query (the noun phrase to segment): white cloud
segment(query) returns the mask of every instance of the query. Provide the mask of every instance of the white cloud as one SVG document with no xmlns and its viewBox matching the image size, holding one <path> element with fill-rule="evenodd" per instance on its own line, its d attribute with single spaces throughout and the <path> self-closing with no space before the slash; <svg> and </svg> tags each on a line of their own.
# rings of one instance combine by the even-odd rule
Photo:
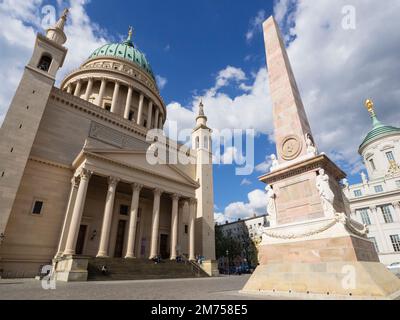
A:
<svg viewBox="0 0 400 320">
<path fill-rule="evenodd" d="M 241 181 L 241 186 L 247 186 L 252 185 L 252 183 L 249 179 L 245 178 Z"/>
<path fill-rule="evenodd" d="M 168 81 L 167 78 L 163 77 L 159 75 L 156 75 L 156 79 L 158 86 L 160 90 L 164 89 Z"/>
<path fill-rule="evenodd" d="M 236 68 L 231 66 L 227 66 L 227 67 L 219 72 L 217 77 L 216 80 L 216 84 L 214 89 L 217 90 L 228 85 L 231 80 L 238 82 L 246 80 L 246 76 L 243 70 L 239 68 Z"/>
<path fill-rule="evenodd" d="M 232 203 L 225 208 L 224 214 L 225 220 L 234 221 L 238 219 L 244 219 L 249 218 L 255 215 L 267 214 L 266 213 L 267 197 L 265 192 L 261 190 L 257 189 L 248 194 L 248 202 L 238 202 Z"/>
<path fill-rule="evenodd" d="M 268 155 L 265 160 L 265 161 L 257 165 L 255 168 L 256 171 L 261 173 L 265 173 L 269 172 L 272 165 L 272 161 L 269 155 Z"/>
<path fill-rule="evenodd" d="M 213 155 L 213 163 L 218 164 L 234 164 L 232 163 L 240 164 L 244 163 L 245 159 L 243 155 L 238 149 L 237 147 L 233 147 L 231 146 L 226 148 L 226 149 L 222 155 L 218 152 Z"/>
<path fill-rule="evenodd" d="M 315 1 L 299 0 L 293 6 L 294 1 L 279 1 L 275 7 L 275 14 L 282 18 L 282 28 L 291 27 L 290 34 L 296 39 L 289 44 L 288 52 L 303 99 L 313 132 L 320 150 L 327 152 L 336 159 L 347 162 L 350 172 L 359 172 L 359 164 L 358 147 L 371 127 L 371 121 L 363 106 L 364 99 L 371 97 L 375 100 L 377 113 L 382 122 L 394 125 L 400 125 L 400 115 L 397 111 L 400 99 L 400 61 L 397 56 L 400 51 L 400 2 L 396 0 L 387 0 L 384 4 L 371 0 L 354 0 L 351 4 L 356 8 L 356 30 L 345 30 L 342 26 L 342 8 L 349 3 L 345 0 L 329 1 Z M 285 12 L 284 8 L 296 8 L 295 12 Z"/>
<path fill-rule="evenodd" d="M 239 69 L 229 66 L 218 73 L 215 86 L 209 89 L 201 96 L 194 96 L 190 104 L 186 108 L 177 102 L 170 103 L 167 107 L 168 113 L 168 120 L 177 122 L 180 128 L 193 128 L 198 109 L 200 99 L 203 99 L 204 109 L 209 121 L 208 124 L 211 128 L 221 130 L 228 128 L 233 129 L 254 129 L 259 133 L 272 134 L 272 108 L 269 94 L 268 77 L 266 68 L 261 68 L 245 92 L 235 96 L 231 96 L 225 93 L 219 92 L 222 84 L 226 85 L 233 79 L 240 86 L 247 78 L 245 73 Z"/>
<path fill-rule="evenodd" d="M 224 224 L 226 221 L 226 219 L 223 213 L 215 213 L 214 215 L 214 219 L 215 223 L 220 224 Z"/>
<path fill-rule="evenodd" d="M 262 10 L 258 11 L 257 15 L 250 20 L 250 26 L 246 34 L 246 40 L 249 42 L 253 39 L 256 34 L 261 33 L 262 29 L 262 24 L 266 19 L 267 18 L 265 10 Z"/>
<path fill-rule="evenodd" d="M 1 23 L 0 34 L 1 60 L 0 58 L 0 82 L 2 85 L 0 88 L 0 124 L 1 124 L 17 87 L 21 79 L 25 64 L 28 62 L 32 54 L 37 32 L 44 32 L 41 27 L 41 22 L 42 16 L 41 9 L 43 5 L 43 0 L 5 0 L 0 2 L 0 19 Z M 105 31 L 101 29 L 94 23 L 90 19 L 85 10 L 86 0 L 76 0 L 72 1 L 57 1 L 59 9 L 57 14 L 60 15 L 61 9 L 66 7 L 70 7 L 70 13 L 65 32 L 68 38 L 67 43 L 64 45 L 69 49 L 64 66 L 60 71 L 58 75 L 58 82 L 69 72 L 79 67 L 95 49 L 106 42 Z"/>
</svg>

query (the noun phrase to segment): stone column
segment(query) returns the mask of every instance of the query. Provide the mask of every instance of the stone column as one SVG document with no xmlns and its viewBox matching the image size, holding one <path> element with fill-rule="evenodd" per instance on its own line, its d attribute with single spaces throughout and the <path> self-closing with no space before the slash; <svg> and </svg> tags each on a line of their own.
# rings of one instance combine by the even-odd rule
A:
<svg viewBox="0 0 400 320">
<path fill-rule="evenodd" d="M 92 94 L 93 84 L 93 78 L 89 78 L 87 88 L 85 93 L 84 100 L 89 101 L 90 95 Z"/>
<path fill-rule="evenodd" d="M 117 80 L 115 83 L 115 84 L 113 96 L 111 110 L 112 113 L 116 113 L 116 109 L 118 104 L 119 96 L 120 84 Z"/>
<path fill-rule="evenodd" d="M 153 103 L 150 99 L 148 109 L 147 129 L 151 129 L 152 119 L 153 107 Z"/>
<path fill-rule="evenodd" d="M 74 96 L 80 96 L 82 83 L 81 84 L 81 80 L 78 80 L 77 83 L 76 88 L 75 86 Z"/>
<path fill-rule="evenodd" d="M 158 128 L 161 129 L 162 129 L 163 125 L 163 115 L 160 115 L 158 124 Z"/>
<path fill-rule="evenodd" d="M 89 170 L 83 169 L 80 176 L 80 182 L 71 219 L 71 223 L 69 228 L 67 240 L 64 252 L 64 255 L 71 255 L 75 254 L 76 243 L 81 222 L 83 212 L 85 204 L 86 196 L 90 178 L 92 174 Z"/>
<path fill-rule="evenodd" d="M 132 185 L 133 192 L 131 205 L 131 209 L 129 221 L 129 232 L 128 237 L 127 250 L 125 258 L 135 258 L 134 252 L 135 248 L 136 230 L 137 225 L 138 215 L 140 196 L 140 192 L 143 187 L 142 185 L 136 183 Z"/>
<path fill-rule="evenodd" d="M 155 113 L 154 124 L 154 128 L 156 129 L 158 128 L 159 116 L 159 110 L 157 106 Z"/>
<path fill-rule="evenodd" d="M 171 229 L 171 254 L 170 258 L 171 260 L 175 260 L 177 256 L 178 233 L 178 223 L 179 217 L 178 219 L 179 199 L 179 195 L 175 194 L 173 195 L 172 196 L 172 208 Z"/>
<path fill-rule="evenodd" d="M 160 208 L 160 201 L 161 195 L 163 191 L 159 189 L 155 189 L 154 192 L 154 200 L 153 207 L 152 224 L 151 245 L 150 260 L 158 255 L 158 246 L 159 230 Z"/>
<path fill-rule="evenodd" d="M 104 97 L 105 92 L 107 84 L 107 80 L 104 78 L 102 78 L 101 81 L 100 89 L 99 90 L 99 94 L 95 102 L 96 105 L 102 107 L 102 101 Z"/>
<path fill-rule="evenodd" d="M 67 89 L 67 93 L 71 94 L 72 92 L 72 85 L 70 84 L 68 84 Z"/>
<path fill-rule="evenodd" d="M 107 194 L 105 207 L 102 227 L 101 234 L 99 250 L 97 256 L 98 257 L 108 257 L 109 239 L 113 213 L 114 207 L 114 203 L 116 191 L 119 179 L 110 176 L 108 183 L 109 182 L 108 190 Z"/>
<path fill-rule="evenodd" d="M 190 199 L 190 206 L 189 211 L 190 209 L 189 220 L 189 260 L 195 260 L 195 224 L 196 214 L 197 200 L 195 199 Z"/>
<path fill-rule="evenodd" d="M 68 235 L 68 230 L 71 222 L 73 210 L 77 195 L 79 186 L 79 180 L 77 177 L 73 177 L 71 181 L 72 185 L 67 208 L 65 216 L 62 230 L 59 242 L 59 244 L 57 252 L 56 257 L 59 257 L 63 255 L 63 253 Z"/>
<path fill-rule="evenodd" d="M 128 92 L 126 102 L 125 110 L 124 114 L 124 118 L 127 119 L 129 119 L 130 112 L 131 108 L 132 96 L 133 92 L 133 88 L 130 86 L 129 85 Z"/>
<path fill-rule="evenodd" d="M 140 96 L 139 102 L 138 113 L 137 120 L 137 124 L 141 126 L 143 122 L 143 110 L 144 96 L 142 93 Z"/>
</svg>

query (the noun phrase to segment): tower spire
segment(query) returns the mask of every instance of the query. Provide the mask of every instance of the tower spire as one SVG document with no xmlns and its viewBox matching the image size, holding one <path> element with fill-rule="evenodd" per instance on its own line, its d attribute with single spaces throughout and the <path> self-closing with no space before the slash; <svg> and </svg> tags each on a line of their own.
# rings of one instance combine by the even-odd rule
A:
<svg viewBox="0 0 400 320">
<path fill-rule="evenodd" d="M 201 100 L 199 106 L 199 112 L 198 116 L 200 116 L 204 117 L 205 115 L 204 111 L 204 107 L 203 100 Z"/>
<path fill-rule="evenodd" d="M 64 32 L 65 23 L 66 23 L 68 17 L 69 11 L 68 7 L 64 9 L 63 13 L 60 18 L 55 25 L 47 30 L 46 37 L 60 45 L 62 45 L 66 42 L 67 38 Z"/>
<path fill-rule="evenodd" d="M 375 128 L 383 125 L 382 124 L 380 121 L 379 121 L 375 112 L 374 103 L 372 99 L 367 99 L 365 102 L 365 106 L 368 111 L 370 114 L 371 118 L 373 121 L 373 127 Z"/>
<path fill-rule="evenodd" d="M 208 119 L 205 114 L 204 109 L 204 105 L 202 99 L 199 104 L 199 108 L 198 115 L 196 118 L 196 128 L 202 127 L 207 128 L 207 123 Z"/>
</svg>

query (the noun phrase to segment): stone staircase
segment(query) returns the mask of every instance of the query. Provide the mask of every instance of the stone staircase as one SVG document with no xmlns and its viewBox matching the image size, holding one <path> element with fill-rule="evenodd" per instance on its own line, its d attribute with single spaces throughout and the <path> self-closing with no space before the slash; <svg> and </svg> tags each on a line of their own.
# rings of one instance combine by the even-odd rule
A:
<svg viewBox="0 0 400 320">
<path fill-rule="evenodd" d="M 93 258 L 89 260 L 88 273 L 88 281 L 105 281 L 128 280 L 164 279 L 190 278 L 203 277 L 208 277 L 208 275 L 195 263 L 184 261 L 180 263 L 173 261 L 165 260 L 160 263 L 156 264 L 152 261 L 147 259 L 142 259 L 98 258 Z M 101 271 L 103 266 L 106 266 L 108 271 L 107 275 L 103 275 Z"/>
</svg>

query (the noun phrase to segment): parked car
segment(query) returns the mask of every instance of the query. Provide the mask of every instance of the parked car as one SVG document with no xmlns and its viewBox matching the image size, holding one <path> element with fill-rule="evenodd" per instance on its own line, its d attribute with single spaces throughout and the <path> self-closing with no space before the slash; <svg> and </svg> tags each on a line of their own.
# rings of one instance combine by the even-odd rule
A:
<svg viewBox="0 0 400 320">
<path fill-rule="evenodd" d="M 396 275 L 400 277 L 400 262 L 397 262 L 393 263 L 391 265 L 387 266 L 388 269 Z"/>
</svg>

